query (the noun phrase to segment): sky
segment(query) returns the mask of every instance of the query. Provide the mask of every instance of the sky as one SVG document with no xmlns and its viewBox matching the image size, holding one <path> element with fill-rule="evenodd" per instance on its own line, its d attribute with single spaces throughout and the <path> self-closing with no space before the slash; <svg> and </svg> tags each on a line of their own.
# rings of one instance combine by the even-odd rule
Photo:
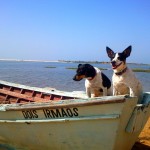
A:
<svg viewBox="0 0 150 150">
<path fill-rule="evenodd" d="M 150 64 L 150 0 L 0 0 L 0 59 L 42 60 L 52 60 L 50 61 L 61 60 L 104 61 L 110 61 L 106 53 L 106 45 L 116 52 L 121 52 L 130 45 L 132 45 L 132 51 L 131 55 L 128 59 L 128 62 L 139 63 L 145 63 Z"/>
</svg>

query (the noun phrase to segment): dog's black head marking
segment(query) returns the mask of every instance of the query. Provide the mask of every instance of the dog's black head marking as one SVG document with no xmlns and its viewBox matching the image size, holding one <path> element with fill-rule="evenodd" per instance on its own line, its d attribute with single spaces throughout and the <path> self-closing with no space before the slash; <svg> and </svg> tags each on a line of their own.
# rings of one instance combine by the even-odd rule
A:
<svg viewBox="0 0 150 150">
<path fill-rule="evenodd" d="M 106 50 L 109 58 L 112 59 L 115 57 L 115 54 L 113 50 L 112 50 L 108 47 L 106 47 Z"/>
<path fill-rule="evenodd" d="M 126 58 L 130 56 L 131 51 L 132 47 L 130 46 L 126 48 L 123 52 L 119 53 L 113 53 L 115 52 L 108 47 L 106 47 L 106 49 L 108 56 L 111 60 L 111 62 L 113 69 L 116 69 L 118 67 L 123 63 L 125 64 L 126 60 Z"/>
<path fill-rule="evenodd" d="M 94 78 L 96 74 L 96 72 L 93 66 L 89 64 L 80 64 L 79 63 L 78 68 L 76 72 L 76 74 L 73 79 L 73 80 L 78 81 L 82 80 L 84 78 L 90 78 L 88 77 Z"/>
<path fill-rule="evenodd" d="M 131 45 L 125 49 L 122 53 L 123 54 L 125 58 L 129 57 L 132 49 L 132 46 Z"/>
<path fill-rule="evenodd" d="M 120 53 L 116 53 L 108 47 L 106 47 L 106 49 L 108 56 L 111 60 L 114 58 L 115 58 L 116 54 L 118 54 L 118 58 L 119 60 L 123 60 L 130 56 L 131 50 L 132 50 L 132 46 L 127 47 L 122 53 Z"/>
</svg>

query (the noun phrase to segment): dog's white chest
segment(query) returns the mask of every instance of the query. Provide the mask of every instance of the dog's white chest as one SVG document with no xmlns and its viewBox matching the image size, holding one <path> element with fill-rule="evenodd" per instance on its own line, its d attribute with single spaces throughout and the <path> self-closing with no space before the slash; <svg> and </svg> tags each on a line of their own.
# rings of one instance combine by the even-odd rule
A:
<svg viewBox="0 0 150 150">
<path fill-rule="evenodd" d="M 102 85 L 102 81 L 101 80 L 103 79 L 99 79 L 99 81 L 95 76 L 95 79 L 91 80 L 86 79 L 85 82 L 85 87 L 96 88 L 103 86 Z"/>
<path fill-rule="evenodd" d="M 128 85 L 135 84 L 138 82 L 139 82 L 135 76 L 135 75 L 129 68 L 124 74 L 120 75 L 113 74 L 113 78 L 111 79 L 113 79 L 113 83 L 123 83 Z"/>
</svg>

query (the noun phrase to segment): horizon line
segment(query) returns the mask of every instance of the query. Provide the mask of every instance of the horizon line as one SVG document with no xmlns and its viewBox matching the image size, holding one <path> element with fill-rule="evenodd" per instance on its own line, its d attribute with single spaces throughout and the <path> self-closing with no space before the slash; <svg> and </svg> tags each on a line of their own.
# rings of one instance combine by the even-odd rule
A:
<svg viewBox="0 0 150 150">
<path fill-rule="evenodd" d="M 0 61 L 10 61 L 25 62 L 59 62 L 66 63 L 64 62 L 68 63 L 66 62 L 72 63 L 70 62 L 75 63 L 81 63 L 79 62 L 84 63 L 88 62 L 93 63 L 111 63 L 108 61 L 89 61 L 75 60 L 41 60 L 27 59 L 4 59 L 0 58 Z M 141 65 L 139 64 L 146 65 L 150 65 L 150 64 L 142 63 L 129 62 L 126 64 L 138 64 Z"/>
</svg>

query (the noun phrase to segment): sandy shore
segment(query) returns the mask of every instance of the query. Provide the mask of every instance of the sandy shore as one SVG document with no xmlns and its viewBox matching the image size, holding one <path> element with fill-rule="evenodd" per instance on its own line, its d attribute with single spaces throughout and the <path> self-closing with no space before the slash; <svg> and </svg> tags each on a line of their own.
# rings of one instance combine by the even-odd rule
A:
<svg viewBox="0 0 150 150">
<path fill-rule="evenodd" d="M 146 124 L 144 128 L 138 138 L 138 140 L 133 147 L 132 150 L 150 150 L 150 116 L 149 119 Z"/>
</svg>

